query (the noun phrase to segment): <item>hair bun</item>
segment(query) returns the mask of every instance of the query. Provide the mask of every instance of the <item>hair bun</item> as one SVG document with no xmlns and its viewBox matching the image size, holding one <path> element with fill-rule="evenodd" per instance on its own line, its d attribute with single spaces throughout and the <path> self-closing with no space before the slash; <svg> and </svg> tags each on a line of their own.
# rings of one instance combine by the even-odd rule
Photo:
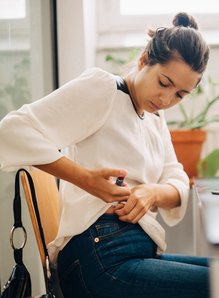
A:
<svg viewBox="0 0 219 298">
<path fill-rule="evenodd" d="M 186 27 L 190 27 L 195 29 L 198 30 L 198 25 L 196 21 L 192 15 L 191 17 L 188 13 L 182 12 L 181 12 L 176 15 L 175 16 L 173 20 L 173 24 L 175 27 L 180 26 Z"/>
</svg>

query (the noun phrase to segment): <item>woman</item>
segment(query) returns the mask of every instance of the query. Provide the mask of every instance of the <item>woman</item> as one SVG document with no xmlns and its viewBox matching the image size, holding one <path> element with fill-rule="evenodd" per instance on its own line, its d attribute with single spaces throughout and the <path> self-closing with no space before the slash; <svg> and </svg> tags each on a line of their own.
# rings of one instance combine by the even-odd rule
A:
<svg viewBox="0 0 219 298">
<path fill-rule="evenodd" d="M 0 154 L 2 170 L 9 171 L 32 165 L 61 179 L 60 190 L 60 216 L 58 236 L 49 246 L 50 259 L 57 263 L 61 287 L 65 297 L 130 297 L 134 298 L 151 297 L 209 297 L 209 275 L 208 260 L 204 258 L 163 254 L 166 248 L 164 230 L 155 219 L 158 209 L 166 223 L 171 226 L 177 224 L 185 215 L 189 189 L 189 180 L 182 167 L 177 161 L 162 111 L 178 103 L 198 85 L 206 68 L 210 50 L 198 32 L 195 20 L 184 12 L 175 16 L 172 28 L 160 28 L 154 32 L 149 32 L 151 39 L 139 59 L 136 69 L 124 78 L 114 76 L 100 69 L 93 69 L 86 71 L 79 77 L 44 98 L 10 113 L 1 121 L 0 132 L 1 143 Z M 116 177 L 125 177 L 124 187 L 117 186 L 114 181 Z"/>
</svg>

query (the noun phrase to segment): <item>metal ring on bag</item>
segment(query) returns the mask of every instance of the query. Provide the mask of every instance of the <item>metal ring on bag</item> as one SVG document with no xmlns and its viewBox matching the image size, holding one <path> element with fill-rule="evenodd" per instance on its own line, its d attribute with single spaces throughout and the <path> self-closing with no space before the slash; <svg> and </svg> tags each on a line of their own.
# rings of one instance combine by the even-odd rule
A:
<svg viewBox="0 0 219 298">
<path fill-rule="evenodd" d="M 14 250 L 16 249 L 13 242 L 13 235 L 16 228 L 13 226 L 11 230 L 10 237 L 10 243 L 12 247 Z M 23 249 L 26 244 L 27 240 L 27 234 L 26 230 L 22 225 L 21 229 L 22 227 L 24 234 L 24 240 L 20 248 L 21 248 Z"/>
</svg>

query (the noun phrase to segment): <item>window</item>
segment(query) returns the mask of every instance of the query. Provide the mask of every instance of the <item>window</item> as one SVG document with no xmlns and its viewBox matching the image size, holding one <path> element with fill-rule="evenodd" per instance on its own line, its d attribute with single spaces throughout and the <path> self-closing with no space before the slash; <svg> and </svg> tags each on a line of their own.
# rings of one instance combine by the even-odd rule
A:
<svg viewBox="0 0 219 298">
<path fill-rule="evenodd" d="M 99 32 L 104 32 L 109 31 L 113 32 L 124 31 L 129 31 L 144 30 L 149 26 L 153 28 L 156 28 L 160 26 L 171 26 L 172 19 L 175 14 L 180 11 L 185 11 L 193 15 L 196 19 L 202 31 L 203 30 L 219 30 L 219 9 L 218 0 L 201 1 L 197 5 L 197 1 L 185 0 L 180 2 L 175 0 L 165 0 L 167 1 L 159 0 L 155 1 L 137 0 L 97 0 L 99 17 L 98 15 L 98 26 Z"/>
<path fill-rule="evenodd" d="M 0 0 L 0 19 L 21 19 L 26 17 L 26 5 L 25 0 Z"/>
<path fill-rule="evenodd" d="M 197 1 L 186 0 L 182 1 L 168 0 L 162 1 L 164 0 L 158 0 L 155 2 L 150 2 L 150 5 L 147 5 L 147 1 L 143 0 L 120 0 L 120 15 L 136 15 L 159 14 L 161 15 L 166 14 L 175 14 L 180 11 L 185 11 L 191 14 L 210 14 L 219 13 L 219 9 L 218 0 L 209 0 L 207 7 L 205 1 L 200 1 L 197 6 Z"/>
</svg>

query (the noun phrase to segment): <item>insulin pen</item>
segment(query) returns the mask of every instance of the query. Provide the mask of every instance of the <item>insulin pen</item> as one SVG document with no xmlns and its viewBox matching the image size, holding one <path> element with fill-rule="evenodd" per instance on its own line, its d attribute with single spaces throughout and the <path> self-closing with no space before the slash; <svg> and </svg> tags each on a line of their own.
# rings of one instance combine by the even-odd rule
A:
<svg viewBox="0 0 219 298">
<path fill-rule="evenodd" d="M 123 187 L 121 186 L 123 186 L 123 182 L 125 177 L 118 177 L 116 181 L 116 185 Z"/>
</svg>

